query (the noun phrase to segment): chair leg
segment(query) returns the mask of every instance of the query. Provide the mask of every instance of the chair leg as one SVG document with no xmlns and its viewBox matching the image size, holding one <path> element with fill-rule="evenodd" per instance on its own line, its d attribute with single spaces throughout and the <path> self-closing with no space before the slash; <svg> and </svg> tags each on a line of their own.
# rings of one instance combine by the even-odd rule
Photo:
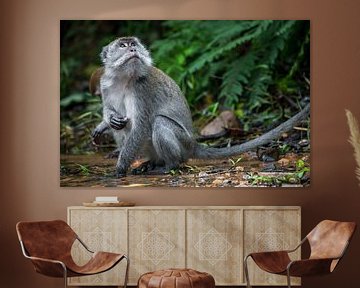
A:
<svg viewBox="0 0 360 288">
<path fill-rule="evenodd" d="M 63 270 L 64 268 L 64 274 L 63 272 L 64 278 L 64 287 L 67 288 L 68 287 L 67 282 L 67 269 L 65 265 L 63 264 L 62 263 Z"/>
<path fill-rule="evenodd" d="M 128 277 L 129 269 L 130 259 L 126 256 L 123 257 L 126 259 L 126 270 L 125 275 L 124 284 L 123 288 L 127 288 Z"/>
<path fill-rule="evenodd" d="M 287 269 L 287 280 L 288 288 L 291 288 L 291 280 L 290 276 L 289 269 Z"/>
<path fill-rule="evenodd" d="M 247 255 L 244 259 L 244 270 L 245 276 L 247 287 L 247 288 L 251 288 L 249 277 L 248 269 L 247 260 L 250 255 Z"/>
</svg>

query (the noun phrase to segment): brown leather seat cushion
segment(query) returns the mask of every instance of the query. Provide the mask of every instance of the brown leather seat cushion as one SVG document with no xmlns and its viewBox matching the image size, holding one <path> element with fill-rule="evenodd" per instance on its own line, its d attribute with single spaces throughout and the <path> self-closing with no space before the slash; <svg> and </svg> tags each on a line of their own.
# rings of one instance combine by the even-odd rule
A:
<svg viewBox="0 0 360 288">
<path fill-rule="evenodd" d="M 200 272 L 195 270 L 189 269 L 168 269 L 145 273 L 139 279 L 138 284 L 138 288 L 196 288 L 211 288 L 215 287 L 215 281 L 212 275 L 204 272 Z"/>
</svg>

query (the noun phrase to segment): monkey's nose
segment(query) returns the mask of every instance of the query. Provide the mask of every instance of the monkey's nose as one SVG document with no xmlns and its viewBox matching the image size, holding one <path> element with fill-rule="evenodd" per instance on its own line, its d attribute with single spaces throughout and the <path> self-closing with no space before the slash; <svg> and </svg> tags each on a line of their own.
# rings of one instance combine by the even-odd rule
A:
<svg viewBox="0 0 360 288">
<path fill-rule="evenodd" d="M 130 52 L 136 52 L 136 49 L 134 48 L 130 48 Z"/>
</svg>

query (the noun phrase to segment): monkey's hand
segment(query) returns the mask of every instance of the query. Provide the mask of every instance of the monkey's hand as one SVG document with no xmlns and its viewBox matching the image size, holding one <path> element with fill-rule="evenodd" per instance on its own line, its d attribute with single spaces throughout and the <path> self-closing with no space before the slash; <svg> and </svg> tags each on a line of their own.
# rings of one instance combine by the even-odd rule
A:
<svg viewBox="0 0 360 288">
<path fill-rule="evenodd" d="M 111 127 L 112 128 L 116 130 L 120 130 L 124 128 L 130 119 L 125 116 L 126 117 L 120 117 L 113 115 L 110 118 L 110 123 L 109 123 Z"/>
<path fill-rule="evenodd" d="M 98 144 L 99 144 L 99 140 L 101 135 L 108 129 L 107 123 L 104 121 L 102 121 L 93 131 L 91 134 L 92 139 L 93 143 Z"/>
</svg>

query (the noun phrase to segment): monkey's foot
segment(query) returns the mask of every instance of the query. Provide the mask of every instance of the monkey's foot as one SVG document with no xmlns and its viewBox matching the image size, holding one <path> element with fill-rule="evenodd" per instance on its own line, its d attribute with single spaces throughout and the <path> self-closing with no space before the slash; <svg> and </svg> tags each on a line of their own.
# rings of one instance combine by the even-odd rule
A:
<svg viewBox="0 0 360 288">
<path fill-rule="evenodd" d="M 156 168 L 152 170 L 147 172 L 148 175 L 164 175 L 169 174 L 170 170 L 165 168 L 166 167 L 156 167 Z"/>
<path fill-rule="evenodd" d="M 150 175 L 165 175 L 171 173 L 173 170 L 178 168 L 178 166 L 170 167 L 165 166 L 161 165 L 156 165 L 153 161 L 149 160 L 142 163 L 137 167 L 133 169 L 132 170 L 132 174 L 135 175 L 145 175 L 143 174 Z"/>
<path fill-rule="evenodd" d="M 178 168 L 179 167 L 174 167 L 170 168 L 165 166 L 157 166 L 152 169 L 152 170 L 147 172 L 148 175 L 164 175 L 169 174 L 174 170 Z"/>
<path fill-rule="evenodd" d="M 139 175 L 147 173 L 149 171 L 154 169 L 155 167 L 154 163 L 151 161 L 146 161 L 142 163 L 137 167 L 133 169 L 132 170 L 132 174 L 135 175 Z"/>
</svg>

